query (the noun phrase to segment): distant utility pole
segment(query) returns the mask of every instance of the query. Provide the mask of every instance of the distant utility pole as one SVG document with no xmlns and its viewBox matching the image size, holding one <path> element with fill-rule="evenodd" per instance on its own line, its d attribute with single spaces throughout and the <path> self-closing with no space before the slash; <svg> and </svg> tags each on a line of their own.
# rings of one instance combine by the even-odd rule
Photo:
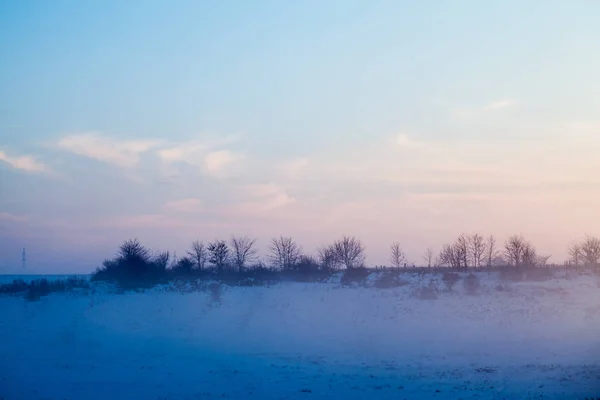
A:
<svg viewBox="0 0 600 400">
<path fill-rule="evenodd" d="M 24 247 L 22 250 L 22 269 L 25 269 L 26 267 L 26 252 Z"/>
</svg>

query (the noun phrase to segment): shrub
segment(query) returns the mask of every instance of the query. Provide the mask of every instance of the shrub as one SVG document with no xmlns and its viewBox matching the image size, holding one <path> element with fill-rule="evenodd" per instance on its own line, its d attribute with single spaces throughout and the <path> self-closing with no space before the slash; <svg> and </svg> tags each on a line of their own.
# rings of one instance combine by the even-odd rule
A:
<svg viewBox="0 0 600 400">
<path fill-rule="evenodd" d="M 28 283 L 21 279 L 15 280 L 12 283 L 0 285 L 0 294 L 13 295 L 21 294 L 28 300 L 34 301 L 38 300 L 42 297 L 54 292 L 66 292 L 81 288 L 89 289 L 89 283 L 86 279 L 75 277 L 70 277 L 66 279 L 54 280 L 50 281 L 44 278 L 44 279 L 33 280 Z"/>
<path fill-rule="evenodd" d="M 16 294 L 24 292 L 28 290 L 28 285 L 24 280 L 20 279 L 16 280 L 13 280 L 13 282 L 9 284 L 4 284 L 0 285 L 0 293 L 5 294 Z"/>
<path fill-rule="evenodd" d="M 133 289 L 153 286 L 157 284 L 166 282 L 167 276 L 168 253 L 159 253 L 156 257 L 152 257 L 150 250 L 141 245 L 137 239 L 126 241 L 120 248 L 115 259 L 104 261 L 103 265 L 92 275 L 92 281 L 106 281 L 115 283 L 124 289 Z"/>
<path fill-rule="evenodd" d="M 303 255 L 299 257 L 296 266 L 296 268 L 299 274 L 304 275 L 309 275 L 316 272 L 320 269 L 318 262 L 314 258 L 310 256 Z"/>
<path fill-rule="evenodd" d="M 391 271 L 386 271 L 378 277 L 374 284 L 376 288 L 383 289 L 401 287 L 409 284 L 409 282 L 401 278 L 397 272 Z"/>
<path fill-rule="evenodd" d="M 189 257 L 184 257 L 179 259 L 175 265 L 170 269 L 171 275 L 175 278 L 188 278 L 193 276 L 195 264 L 193 260 Z"/>
<path fill-rule="evenodd" d="M 331 269 L 323 268 L 320 266 L 316 259 L 310 256 L 303 255 L 299 258 L 297 263 L 295 269 L 291 275 L 292 279 L 302 282 L 320 282 L 330 277 L 333 272 Z"/>
<path fill-rule="evenodd" d="M 47 295 L 51 293 L 51 289 L 49 283 L 47 279 L 41 279 L 39 280 L 35 280 L 29 283 L 27 292 L 24 296 L 26 300 L 31 301 L 35 301 L 40 300 L 41 297 Z M 54 287 L 56 291 L 60 291 L 60 284 L 55 283 Z"/>
<path fill-rule="evenodd" d="M 464 286 L 467 294 L 476 294 L 480 286 L 480 282 L 478 277 L 475 275 L 471 273 L 465 278 L 464 282 Z"/>
<path fill-rule="evenodd" d="M 370 274 L 370 272 L 367 268 L 362 267 L 358 268 L 354 268 L 346 269 L 343 274 L 341 280 L 341 285 L 350 285 L 355 283 L 358 284 L 365 284 L 366 280 Z"/>
<path fill-rule="evenodd" d="M 442 280 L 446 286 L 448 291 L 452 291 L 454 286 L 457 284 L 460 279 L 460 275 L 458 273 L 454 272 L 447 272 L 443 274 Z"/>
<path fill-rule="evenodd" d="M 245 273 L 246 277 L 262 282 L 273 282 L 279 280 L 279 276 L 278 271 L 274 268 L 268 267 L 262 264 L 257 264 L 248 269 Z"/>
</svg>

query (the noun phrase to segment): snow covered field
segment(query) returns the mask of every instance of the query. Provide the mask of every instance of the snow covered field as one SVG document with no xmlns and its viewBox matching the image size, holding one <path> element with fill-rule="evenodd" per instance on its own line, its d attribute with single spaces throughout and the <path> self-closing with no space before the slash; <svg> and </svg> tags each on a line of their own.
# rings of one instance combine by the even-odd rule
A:
<svg viewBox="0 0 600 400">
<path fill-rule="evenodd" d="M 219 303 L 207 292 L 180 293 L 158 288 L 145 293 L 110 294 L 100 290 L 90 295 L 56 294 L 31 303 L 17 297 L 0 297 L 0 400 L 30 399 L 240 399 L 582 399 L 600 397 L 600 276 L 575 275 L 538 282 L 505 283 L 493 274 L 480 273 L 482 287 L 476 295 L 467 295 L 460 281 L 452 292 L 446 292 L 439 275 L 408 276 L 409 284 L 400 288 L 342 287 L 334 281 L 326 284 L 285 283 L 268 287 L 224 287 Z M 416 295 L 418 288 L 431 285 L 439 289 L 438 299 L 423 300 Z"/>
</svg>

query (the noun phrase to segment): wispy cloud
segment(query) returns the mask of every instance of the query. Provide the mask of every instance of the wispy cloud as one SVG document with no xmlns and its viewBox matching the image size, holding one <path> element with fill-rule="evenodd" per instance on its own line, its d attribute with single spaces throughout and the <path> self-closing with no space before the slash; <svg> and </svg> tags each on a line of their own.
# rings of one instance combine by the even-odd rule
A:
<svg viewBox="0 0 600 400">
<path fill-rule="evenodd" d="M 220 230 L 224 232 L 231 226 L 226 222 L 215 222 L 207 221 L 201 218 L 191 218 L 186 215 L 170 215 L 159 213 L 152 213 L 148 214 L 143 214 L 123 216 L 116 216 L 90 221 L 90 226 L 102 229 L 115 229 L 133 233 L 145 229 L 162 229 L 171 230 L 172 236 L 181 236 L 188 237 L 191 235 L 197 235 L 199 229 L 203 229 L 208 231 L 215 230 Z"/>
<path fill-rule="evenodd" d="M 393 138 L 393 145 L 401 148 L 405 148 L 412 149 L 424 146 L 426 143 L 413 139 L 409 134 L 405 133 L 400 133 Z"/>
<path fill-rule="evenodd" d="M 158 149 L 155 153 L 162 162 L 162 171 L 164 175 L 176 175 L 178 171 L 177 164 L 187 164 L 199 168 L 205 175 L 217 178 L 225 178 L 227 174 L 232 166 L 243 159 L 242 155 L 224 147 L 238 140 L 233 135 L 221 138 L 204 137 L 182 143 L 171 144 Z"/>
<path fill-rule="evenodd" d="M 256 184 L 246 185 L 240 188 L 239 193 L 241 197 L 247 199 L 226 210 L 233 213 L 257 216 L 286 206 L 296 202 L 296 199 L 288 194 L 284 187 L 273 183 L 267 184 Z"/>
<path fill-rule="evenodd" d="M 284 175 L 288 177 L 295 177 L 308 167 L 310 163 L 309 159 L 305 157 L 300 157 L 302 158 L 297 158 L 289 161 L 284 164 L 281 169 Z"/>
<path fill-rule="evenodd" d="M 496 111 L 508 108 L 514 106 L 517 102 L 511 99 L 501 99 L 499 100 L 493 101 L 483 107 L 482 108 L 483 111 Z"/>
<path fill-rule="evenodd" d="M 207 154 L 204 160 L 204 168 L 206 172 L 210 175 L 215 176 L 221 176 L 226 173 L 226 169 L 232 164 L 236 161 L 240 159 L 240 156 L 235 154 L 228 150 L 219 150 Z"/>
<path fill-rule="evenodd" d="M 202 210 L 203 203 L 200 199 L 194 198 L 187 198 L 185 199 L 170 201 L 164 204 L 162 208 L 168 211 L 179 213 L 196 213 Z"/>
<path fill-rule="evenodd" d="M 13 168 L 29 172 L 40 173 L 44 172 L 48 172 L 47 166 L 42 163 L 37 161 L 35 157 L 30 155 L 20 156 L 10 156 L 5 152 L 0 150 L 0 160 L 8 164 Z"/>
<path fill-rule="evenodd" d="M 507 109 L 514 107 L 518 104 L 516 100 L 508 98 L 505 98 L 492 101 L 482 106 L 468 106 L 456 107 L 452 108 L 452 112 L 454 116 L 462 119 L 466 118 L 470 118 L 486 114 L 498 112 Z"/>
<path fill-rule="evenodd" d="M 161 142 L 156 140 L 122 140 L 112 137 L 105 136 L 95 133 L 85 133 L 63 137 L 59 140 L 58 145 L 61 149 L 83 156 L 110 164 L 125 168 L 135 167 L 139 163 L 140 155 L 160 145 Z"/>
<path fill-rule="evenodd" d="M 185 221 L 180 219 L 162 214 L 140 214 L 138 215 L 118 216 L 106 218 L 96 221 L 95 226 L 101 228 L 129 229 L 134 228 L 138 229 L 143 228 L 153 228 L 176 229 L 180 228 L 186 225 Z"/>
<path fill-rule="evenodd" d="M 183 144 L 174 145 L 157 150 L 158 157 L 163 161 L 168 163 L 185 162 L 193 165 L 198 163 L 200 158 L 208 149 L 207 145 L 200 143 L 181 143 Z"/>
<path fill-rule="evenodd" d="M 28 216 L 21 215 L 17 215 L 5 212 L 0 212 L 0 220 L 2 220 L 12 222 L 24 222 L 29 220 Z"/>
</svg>

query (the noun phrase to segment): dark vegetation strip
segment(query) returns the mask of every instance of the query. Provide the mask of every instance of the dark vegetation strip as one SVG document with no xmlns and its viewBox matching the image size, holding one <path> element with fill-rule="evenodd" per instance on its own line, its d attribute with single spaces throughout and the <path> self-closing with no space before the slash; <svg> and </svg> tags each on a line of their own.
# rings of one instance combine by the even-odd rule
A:
<svg viewBox="0 0 600 400">
<path fill-rule="evenodd" d="M 181 291 L 210 290 L 206 283 L 211 281 L 231 286 L 264 286 L 286 281 L 299 282 L 326 282 L 336 273 L 342 271 L 340 283 L 346 286 L 366 286 L 369 276 L 374 272 L 379 272 L 373 283 L 374 288 L 383 289 L 400 287 L 410 284 L 402 275 L 409 274 L 442 274 L 442 281 L 447 291 L 452 291 L 462 279 L 466 294 L 476 294 L 480 286 L 479 279 L 472 271 L 497 272 L 502 281 L 544 280 L 552 278 L 559 269 L 583 269 L 578 266 L 554 266 L 530 264 L 507 266 L 466 267 L 452 263 L 447 266 L 411 267 L 395 262 L 395 267 L 365 268 L 364 263 L 364 247 L 356 238 L 346 237 L 329 247 L 320 249 L 317 258 L 302 254 L 299 247 L 289 238 L 274 238 L 270 248 L 269 267 L 255 258 L 254 241 L 247 238 L 233 238 L 232 249 L 223 241 L 218 241 L 206 246 L 196 241 L 186 257 L 174 260 L 168 252 L 153 252 L 135 240 L 129 240 L 122 244 L 114 258 L 105 260 L 89 279 L 78 277 L 57 280 L 39 279 L 28 282 L 16 280 L 9 284 L 0 285 L 0 294 L 22 296 L 28 300 L 34 301 L 51 293 L 78 292 L 85 294 L 92 290 L 94 282 L 112 283 L 118 292 L 147 289 L 157 285 L 170 284 L 172 289 Z M 436 299 L 438 288 L 431 286 L 418 289 L 417 297 L 425 299 Z M 398 260 L 398 248 L 392 247 L 392 261 Z M 591 266 L 590 270 L 598 272 L 597 266 Z"/>
</svg>

